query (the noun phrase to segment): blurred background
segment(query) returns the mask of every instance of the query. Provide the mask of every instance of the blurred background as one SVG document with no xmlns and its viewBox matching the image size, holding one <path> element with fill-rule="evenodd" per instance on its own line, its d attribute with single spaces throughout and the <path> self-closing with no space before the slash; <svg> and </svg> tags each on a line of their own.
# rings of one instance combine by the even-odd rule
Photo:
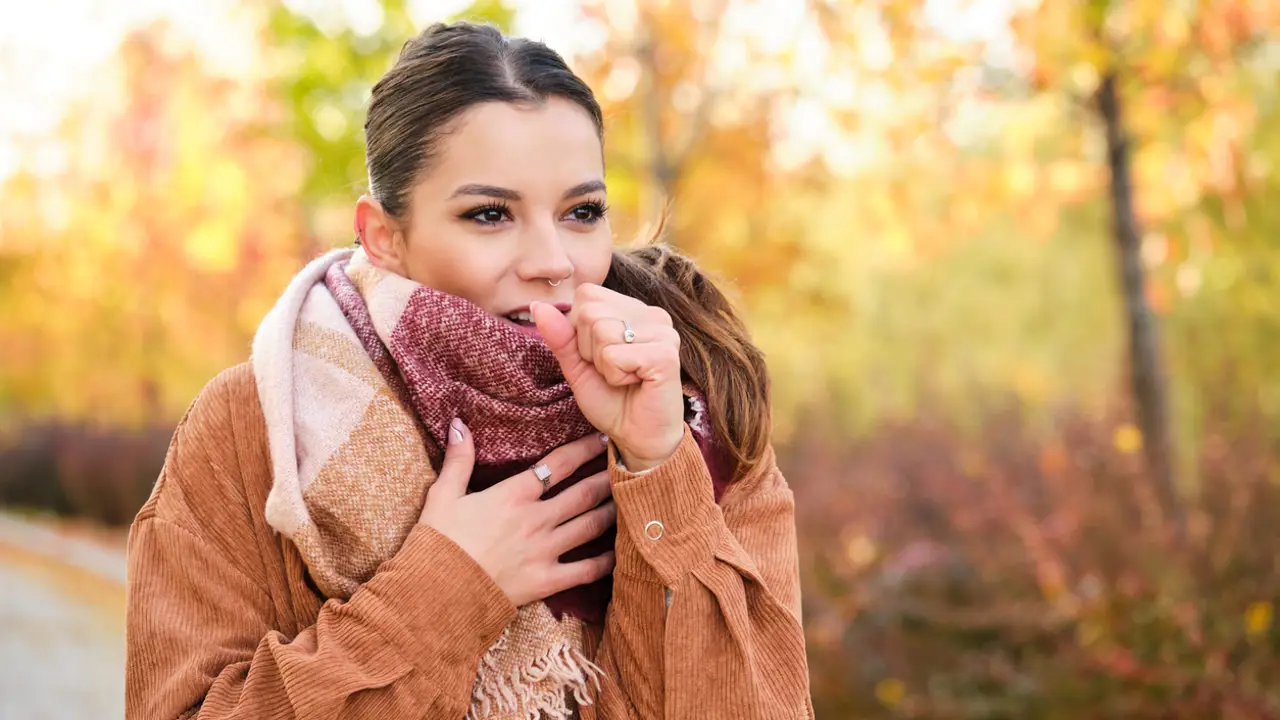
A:
<svg viewBox="0 0 1280 720">
<path fill-rule="evenodd" d="M 122 718 L 124 544 L 128 523 L 151 489 L 176 422 L 199 388 L 221 369 L 247 359 L 252 332 L 294 271 L 320 251 L 350 242 L 351 206 L 365 184 L 362 129 L 367 94 L 407 38 L 434 21 L 468 16 L 550 43 L 593 86 L 606 110 L 608 184 L 619 243 L 641 234 L 671 202 L 670 241 L 726 282 L 772 363 L 777 450 L 796 495 L 813 694 L 819 718 L 1280 718 L 1280 633 L 1273 621 L 1280 584 L 1280 376 L 1272 368 L 1280 334 L 1280 0 L 479 0 L 44 0 L 0 9 L 0 718 Z"/>
</svg>

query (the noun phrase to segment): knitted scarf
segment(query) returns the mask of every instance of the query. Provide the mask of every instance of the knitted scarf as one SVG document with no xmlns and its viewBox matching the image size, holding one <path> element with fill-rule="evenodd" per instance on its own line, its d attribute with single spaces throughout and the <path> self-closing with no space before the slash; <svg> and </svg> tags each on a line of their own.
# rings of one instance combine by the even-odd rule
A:
<svg viewBox="0 0 1280 720">
<path fill-rule="evenodd" d="M 523 333 L 462 298 L 431 289 L 372 265 L 362 250 L 345 249 L 318 257 L 296 276 L 262 323 L 253 341 L 253 367 L 267 426 L 273 481 L 265 510 L 269 524 L 295 543 L 318 589 L 328 597 L 346 599 L 399 549 L 418 520 L 428 490 L 441 466 L 451 418 L 459 416 L 475 436 L 476 462 L 468 491 L 478 491 L 528 468 L 553 449 L 595 431 L 582 415 L 552 353 L 541 340 Z M 468 719 L 573 718 L 578 705 L 591 704 L 601 671 L 591 660 L 598 645 L 613 581 L 609 577 L 524 606 L 479 663 Z M 686 387 L 686 418 L 711 469 L 717 501 L 726 485 L 726 455 L 715 446 L 701 395 Z M 598 555 L 613 546 L 613 531 L 560 557 L 566 561 Z M 603 455 L 545 494 L 552 496 L 605 466 Z"/>
</svg>

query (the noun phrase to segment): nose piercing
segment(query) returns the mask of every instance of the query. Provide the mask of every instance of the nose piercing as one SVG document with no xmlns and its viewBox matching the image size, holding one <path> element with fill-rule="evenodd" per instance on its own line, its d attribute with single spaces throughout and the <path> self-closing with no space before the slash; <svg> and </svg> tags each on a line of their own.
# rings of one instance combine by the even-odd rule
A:
<svg viewBox="0 0 1280 720">
<path fill-rule="evenodd" d="M 549 279 L 547 279 L 548 284 L 553 287 L 557 287 L 566 279 L 570 277 L 574 274 L 574 269 L 571 264 L 569 273 L 564 277 L 560 279 L 553 282 Z"/>
</svg>

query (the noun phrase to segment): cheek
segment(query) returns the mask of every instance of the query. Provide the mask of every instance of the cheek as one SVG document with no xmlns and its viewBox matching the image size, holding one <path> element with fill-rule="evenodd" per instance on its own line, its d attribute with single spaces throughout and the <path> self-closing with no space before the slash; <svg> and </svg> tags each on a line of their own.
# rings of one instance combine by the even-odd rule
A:
<svg viewBox="0 0 1280 720">
<path fill-rule="evenodd" d="M 607 275 L 611 266 L 613 247 L 611 233 L 606 225 L 599 233 L 598 239 L 594 237 L 591 241 L 582 245 L 578 251 L 571 258 L 575 271 L 575 275 L 578 282 L 601 284 Z"/>
<path fill-rule="evenodd" d="M 410 260 L 410 278 L 425 286 L 459 296 L 480 304 L 484 303 L 486 291 L 494 286 L 496 278 L 501 275 L 500 263 L 494 253 L 477 252 L 473 242 L 468 243 L 467 238 L 451 238 L 440 235 L 426 237 L 419 235 L 420 240 L 414 243 Z"/>
</svg>

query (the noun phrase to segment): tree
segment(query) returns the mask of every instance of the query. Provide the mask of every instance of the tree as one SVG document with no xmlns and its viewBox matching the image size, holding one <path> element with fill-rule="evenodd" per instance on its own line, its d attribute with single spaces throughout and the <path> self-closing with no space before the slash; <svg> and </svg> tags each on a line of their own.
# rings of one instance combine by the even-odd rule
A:
<svg viewBox="0 0 1280 720">
<path fill-rule="evenodd" d="M 257 125 L 269 103 L 261 87 L 250 80 L 215 76 L 192 53 L 167 48 L 165 27 L 153 25 L 126 38 L 95 92 L 70 109 L 56 136 L 68 159 L 66 168 L 49 173 L 25 172 L 10 180 L 0 205 L 0 221 L 6 236 L 23 239 L 3 248 L 12 273 L 0 291 L 5 294 L 7 347 L 0 385 L 18 415 L 131 426 L 164 423 L 178 415 L 204 383 L 219 370 L 243 360 L 253 329 L 295 267 L 297 231 L 291 211 L 299 158 L 293 145 L 259 135 Z"/>
<path fill-rule="evenodd" d="M 1180 262 L 1197 253 L 1193 266 L 1230 247 L 1228 243 L 1196 241 L 1200 249 L 1178 244 L 1190 228 L 1216 226 L 1215 197 L 1238 209 L 1241 184 L 1232 181 L 1225 198 L 1220 193 L 1223 159 L 1239 157 L 1257 124 L 1253 112 L 1262 97 L 1275 96 L 1255 70 L 1274 41 L 1277 13 L 1275 3 L 1079 2 L 1048 0 L 1011 11 L 1007 25 L 992 23 L 978 36 L 950 27 L 935 4 L 904 1 L 872 5 L 820 2 L 813 6 L 834 49 L 833 61 L 849 66 L 878 42 L 888 60 L 859 70 L 894 90 L 903 106 L 918 97 L 921 109 L 883 135 L 905 164 L 920 145 L 934 149 L 928 171 L 936 181 L 954 183 L 953 196 L 939 204 L 969 228 L 923 232 L 926 221 L 914 220 L 912 236 L 972 237 L 996 230 L 996 218 L 1013 213 L 1022 227 L 1004 236 L 1048 241 L 1074 234 L 1077 248 L 1092 247 L 1088 236 L 1102 229 L 1093 219 L 1109 215 L 1119 330 L 1123 331 L 1129 392 L 1135 407 L 1149 470 L 1162 510 L 1174 528 L 1182 527 L 1177 466 L 1169 389 L 1157 319 L 1175 312 L 1171 299 L 1189 284 L 1171 282 Z M 938 216 L 938 206 L 920 208 L 912 199 L 924 183 L 914 174 L 898 208 L 900 215 Z M 1184 394 L 1211 392 L 1202 384 Z M 1240 236 L 1244 228 L 1238 221 L 1231 235 Z M 851 124 L 866 124 L 866 116 L 855 116 Z M 1199 131 L 1208 122 L 1218 131 Z M 1004 188 L 989 183 L 1004 178 Z"/>
<path fill-rule="evenodd" d="M 342 22 L 324 23 L 281 2 L 272 2 L 261 39 L 271 56 L 281 58 L 272 71 L 271 83 L 277 95 L 285 99 L 284 115 L 271 131 L 275 136 L 298 144 L 305 152 L 309 169 L 300 193 L 309 232 L 308 255 L 348 240 L 351 209 L 358 194 L 367 187 L 363 122 L 373 84 L 392 66 L 405 42 L 422 30 L 415 23 L 406 0 L 385 0 L 378 5 L 382 20 L 371 28 L 356 29 Z M 499 0 L 479 0 L 453 18 L 492 23 L 509 31 L 515 13 Z"/>
</svg>

